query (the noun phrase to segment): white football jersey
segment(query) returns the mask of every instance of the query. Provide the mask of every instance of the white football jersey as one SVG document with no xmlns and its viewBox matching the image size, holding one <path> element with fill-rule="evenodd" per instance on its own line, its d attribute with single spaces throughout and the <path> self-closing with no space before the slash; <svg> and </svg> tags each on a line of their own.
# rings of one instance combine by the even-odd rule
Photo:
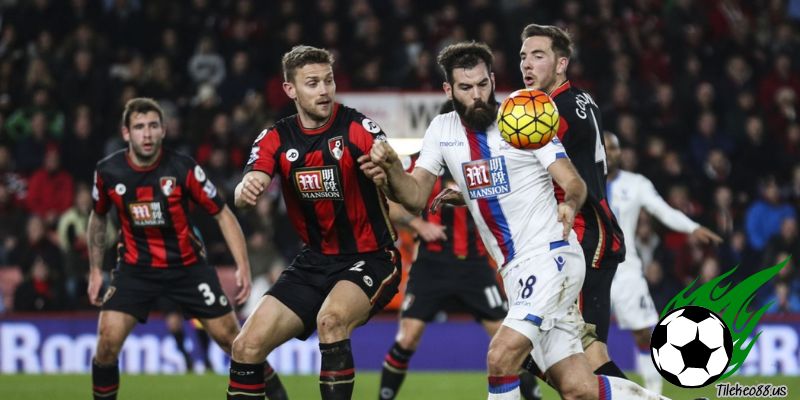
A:
<svg viewBox="0 0 800 400">
<path fill-rule="evenodd" d="M 543 253 L 567 243 L 562 240 L 563 225 L 557 221 L 557 207 L 552 180 L 547 168 L 559 158 L 567 158 L 566 150 L 557 138 L 538 150 L 521 150 L 512 147 L 502 139 L 495 123 L 485 132 L 475 132 L 464 127 L 456 111 L 436 116 L 428 127 L 416 166 L 440 176 L 447 167 L 461 191 L 486 247 L 499 266 L 506 267 L 515 260 Z M 577 236 L 571 231 L 570 241 L 577 244 Z"/>
<path fill-rule="evenodd" d="M 623 232 L 627 247 L 626 258 L 620 267 L 627 265 L 642 268 L 641 261 L 633 246 L 639 214 L 642 207 L 669 228 L 678 232 L 690 233 L 700 226 L 681 212 L 673 208 L 659 195 L 651 181 L 642 175 L 628 171 L 620 170 L 615 178 L 607 183 L 607 197 L 610 207 L 616 218 Z"/>
</svg>

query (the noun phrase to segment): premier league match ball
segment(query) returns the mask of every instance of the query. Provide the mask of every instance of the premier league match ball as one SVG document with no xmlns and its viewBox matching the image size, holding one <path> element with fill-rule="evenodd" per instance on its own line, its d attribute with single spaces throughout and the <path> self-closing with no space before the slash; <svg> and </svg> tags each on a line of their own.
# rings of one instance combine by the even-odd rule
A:
<svg viewBox="0 0 800 400">
<path fill-rule="evenodd" d="M 502 102 L 498 110 L 497 122 L 502 138 L 512 146 L 519 149 L 537 149 L 547 144 L 558 132 L 559 124 L 559 113 L 552 99 L 543 91 L 522 89 L 514 92 Z"/>
<path fill-rule="evenodd" d="M 695 306 L 687 306 L 671 312 L 656 325 L 651 338 L 651 351 L 654 364 L 663 377 L 673 384 L 681 387 L 692 388 L 705 386 L 715 381 L 727 368 L 731 358 L 732 346 L 731 334 L 724 322 L 714 313 L 707 309 Z"/>
</svg>

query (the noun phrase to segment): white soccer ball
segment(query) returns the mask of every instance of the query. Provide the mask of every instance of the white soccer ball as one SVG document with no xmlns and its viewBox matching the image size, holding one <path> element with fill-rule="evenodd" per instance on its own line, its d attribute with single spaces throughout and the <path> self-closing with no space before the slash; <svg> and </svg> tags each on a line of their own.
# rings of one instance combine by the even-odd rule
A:
<svg viewBox="0 0 800 400">
<path fill-rule="evenodd" d="M 724 373 L 730 361 L 732 349 L 732 340 L 730 332 L 725 324 L 716 314 L 705 308 L 694 306 L 687 306 L 671 312 L 656 325 L 651 338 L 651 351 L 654 364 L 663 377 L 675 385 L 688 388 L 702 387 L 712 383 Z"/>
</svg>

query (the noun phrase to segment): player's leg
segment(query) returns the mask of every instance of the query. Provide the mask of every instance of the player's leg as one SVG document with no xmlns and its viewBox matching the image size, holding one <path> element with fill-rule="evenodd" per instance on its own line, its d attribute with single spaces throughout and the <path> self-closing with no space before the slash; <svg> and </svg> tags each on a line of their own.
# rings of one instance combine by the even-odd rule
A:
<svg viewBox="0 0 800 400">
<path fill-rule="evenodd" d="M 286 394 L 276 375 L 270 366 L 264 361 L 269 353 L 283 343 L 294 337 L 302 335 L 304 331 L 304 324 L 300 317 L 288 307 L 272 295 L 265 295 L 261 300 L 253 313 L 249 316 L 241 330 L 232 342 L 231 351 L 231 357 L 230 380 L 227 393 L 229 400 L 238 399 L 250 399 L 258 395 L 265 395 L 270 391 L 270 400 L 286 398 Z M 272 392 L 275 388 L 279 392 Z"/>
<path fill-rule="evenodd" d="M 532 344 L 530 339 L 513 329 L 503 325 L 492 338 L 487 355 L 488 384 L 489 400 L 515 400 L 520 397 L 519 380 L 519 366 L 532 349 Z"/>
<path fill-rule="evenodd" d="M 98 338 L 95 356 L 92 363 L 92 374 L 93 394 L 94 400 L 116 400 L 120 380 L 118 359 L 123 343 L 136 324 L 136 317 L 122 312 L 110 310 L 100 312 L 98 324 Z"/>
<path fill-rule="evenodd" d="M 636 370 L 643 378 L 647 389 L 656 393 L 661 393 L 662 385 L 662 378 L 654 366 L 650 354 L 650 337 L 653 327 L 658 321 L 658 315 L 648 289 L 646 281 L 643 276 L 640 264 L 626 261 L 619 266 L 612 283 L 611 298 L 612 309 L 620 329 L 632 331 L 636 347 Z"/>
<path fill-rule="evenodd" d="M 650 343 L 652 328 L 645 328 L 638 330 L 632 331 L 633 336 L 636 343 L 637 351 L 636 367 L 638 372 L 643 378 L 645 386 L 648 390 L 657 393 L 662 393 L 663 385 L 663 381 L 661 376 L 654 366 L 651 356 Z"/>
<path fill-rule="evenodd" d="M 203 361 L 206 372 L 212 372 L 214 369 L 211 364 L 208 352 L 210 347 L 210 342 L 211 340 L 208 334 L 199 320 L 195 318 L 192 318 L 191 323 L 194 329 L 198 342 L 199 348 L 203 358 Z"/>
<path fill-rule="evenodd" d="M 616 268 L 603 269 L 587 268 L 585 280 L 580 297 L 581 311 L 585 321 L 593 326 L 596 340 L 584 340 L 586 357 L 596 374 L 614 376 L 626 378 L 620 368 L 611 360 L 607 350 L 608 331 L 610 322 L 611 302 L 611 286 Z"/>
<path fill-rule="evenodd" d="M 667 399 L 645 389 L 631 381 L 621 378 L 603 375 L 594 375 L 584 354 L 577 353 L 557 362 L 547 370 L 548 378 L 564 399 L 635 400 L 662 400 Z"/>
<path fill-rule="evenodd" d="M 385 357 L 382 367 L 379 396 L 380 400 L 391 400 L 395 398 L 406 375 L 408 369 L 408 365 L 418 345 L 424 331 L 426 325 L 425 321 L 414 318 L 401 318 L 395 342 Z"/>
<path fill-rule="evenodd" d="M 185 332 L 183 324 L 184 319 L 179 306 L 169 299 L 162 297 L 157 302 L 157 308 L 164 313 L 165 324 L 168 330 L 173 337 L 176 343 L 178 349 L 184 357 L 187 372 L 193 372 L 193 363 L 185 344 Z"/>
<path fill-rule="evenodd" d="M 122 265 L 112 273 L 112 279 L 109 287 L 104 294 L 103 303 L 98 322 L 98 340 L 92 370 L 92 378 L 94 399 L 115 400 L 120 380 L 119 375 L 118 357 L 124 342 L 137 322 L 146 323 L 149 312 L 161 290 L 161 282 L 164 272 L 130 267 Z"/>
<path fill-rule="evenodd" d="M 395 341 L 385 357 L 382 369 L 379 396 L 380 400 L 391 400 L 396 397 L 407 372 L 409 363 L 418 345 L 427 323 L 431 321 L 442 308 L 444 302 L 450 295 L 449 289 L 453 281 L 447 282 L 448 275 L 441 270 L 447 266 L 430 262 L 424 258 L 418 258 L 411 267 L 401 308 L 399 326 Z"/>
<path fill-rule="evenodd" d="M 400 263 L 396 250 L 387 250 L 374 253 L 360 255 L 338 265 L 337 271 L 330 274 L 329 281 L 334 285 L 322 304 L 316 319 L 321 355 L 320 389 L 322 400 L 351 399 L 354 385 L 355 372 L 350 340 L 351 333 L 358 326 L 364 323 L 375 313 L 384 307 L 396 293 L 399 279 Z"/>
</svg>

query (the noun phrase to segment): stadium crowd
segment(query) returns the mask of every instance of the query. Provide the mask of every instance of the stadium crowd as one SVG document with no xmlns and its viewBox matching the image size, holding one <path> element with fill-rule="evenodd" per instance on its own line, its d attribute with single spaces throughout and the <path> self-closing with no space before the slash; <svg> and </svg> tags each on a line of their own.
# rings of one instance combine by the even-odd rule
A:
<svg viewBox="0 0 800 400">
<path fill-rule="evenodd" d="M 96 161 L 123 146 L 118 117 L 126 101 L 137 96 L 155 97 L 166 110 L 167 145 L 192 155 L 230 201 L 254 137 L 276 119 L 293 113 L 293 106 L 281 90 L 280 55 L 300 43 L 329 48 L 337 57 L 335 68 L 338 91 L 439 91 L 443 79 L 435 67 L 435 55 L 446 45 L 468 39 L 485 42 L 494 50 L 497 91 L 508 91 L 523 87 L 518 68 L 519 32 L 529 22 L 566 26 L 578 46 L 568 69 L 572 84 L 590 91 L 602 109 L 603 127 L 618 134 L 623 148 L 623 168 L 647 175 L 671 205 L 726 238 L 722 246 L 706 248 L 684 234 L 669 232 L 643 214 L 636 237 L 628 239 L 629 251 L 640 252 L 657 309 L 696 277 L 704 282 L 739 264 L 738 278 L 800 253 L 798 218 L 800 205 L 800 0 L 605 0 L 556 2 L 541 0 L 391 0 L 273 0 L 190 0 L 163 2 L 152 0 L 0 0 L 0 266 L 0 272 L 17 271 L 22 278 L 18 285 L 0 285 L 5 311 L 70 310 L 89 307 L 85 292 L 88 263 L 85 229 L 91 205 L 91 185 Z M 268 274 L 298 249 L 276 189 L 246 216 L 241 214 L 255 276 Z M 775 300 L 771 312 L 800 312 L 800 279 L 795 262 L 790 262 L 773 285 L 760 294 L 760 301 Z M 196 216 L 202 232 L 215 232 L 204 237 L 212 265 L 233 264 L 212 218 Z"/>
</svg>

